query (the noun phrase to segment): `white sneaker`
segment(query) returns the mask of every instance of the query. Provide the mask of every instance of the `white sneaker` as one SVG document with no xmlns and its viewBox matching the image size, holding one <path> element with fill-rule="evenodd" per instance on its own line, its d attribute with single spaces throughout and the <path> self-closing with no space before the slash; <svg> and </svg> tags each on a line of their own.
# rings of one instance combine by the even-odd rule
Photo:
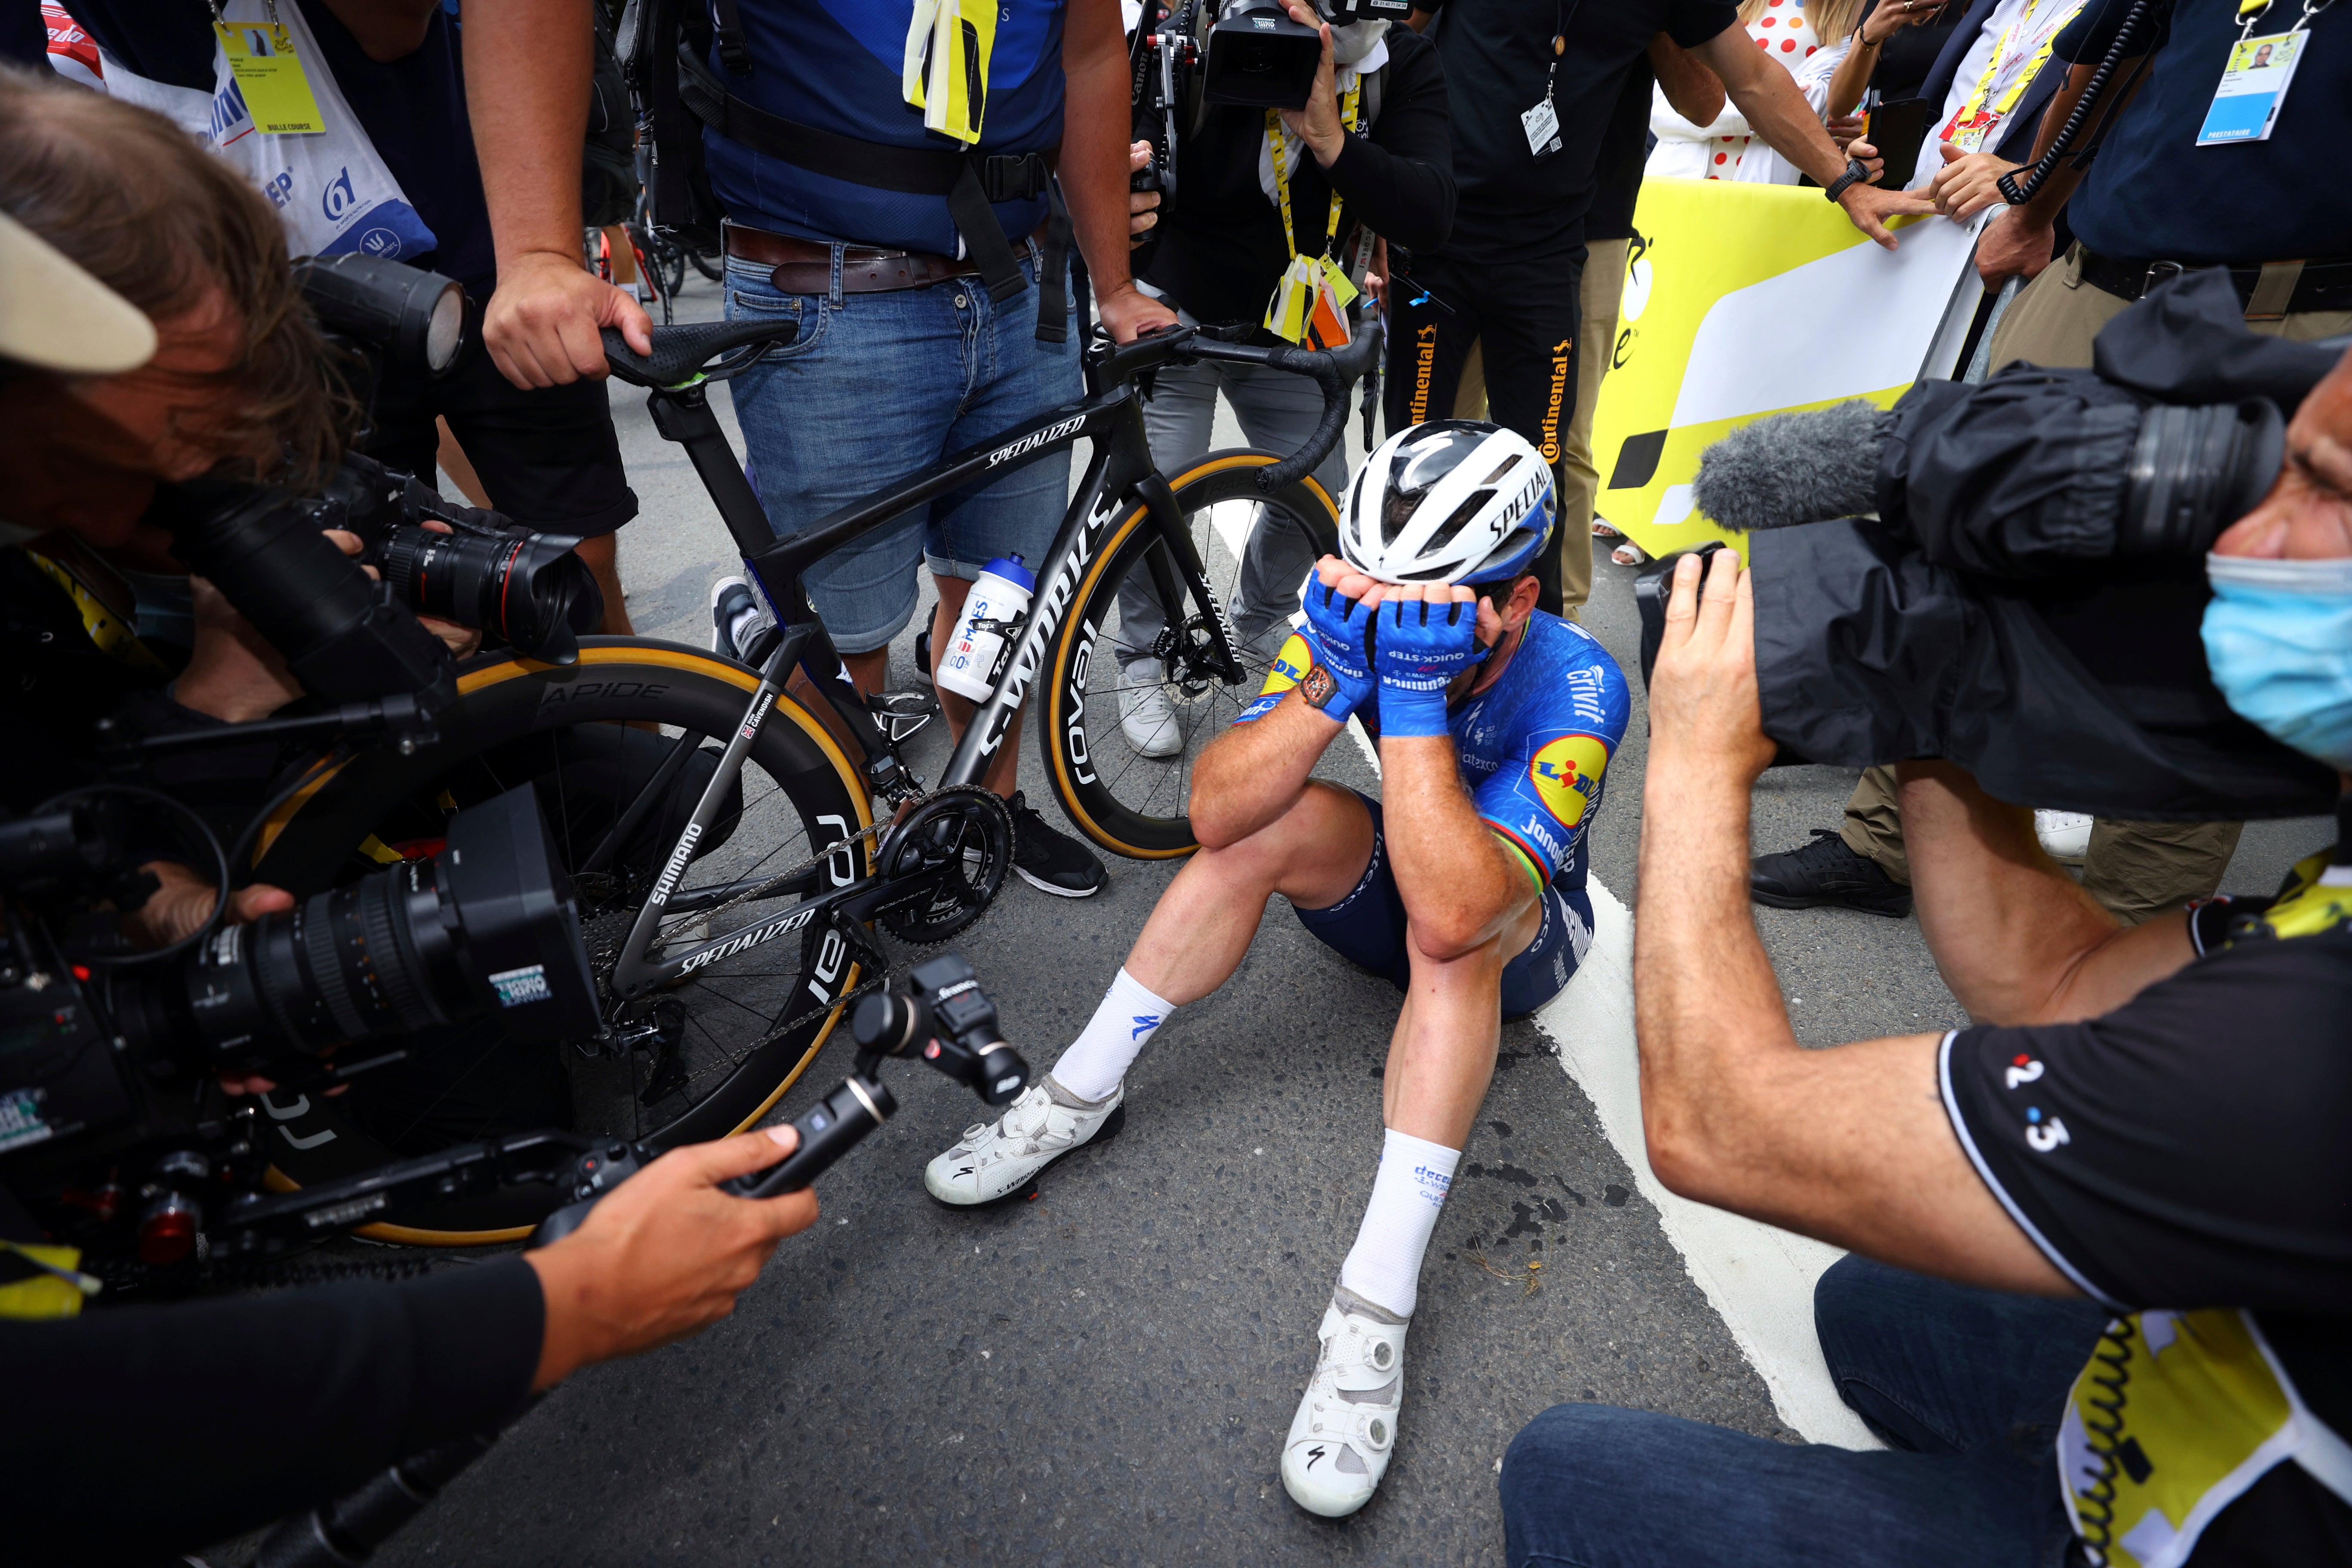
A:
<svg viewBox="0 0 2352 1568">
<path fill-rule="evenodd" d="M 956 1145 L 931 1161 L 925 1171 L 925 1188 L 940 1203 L 964 1207 L 986 1205 L 1021 1194 L 1047 1166 L 1083 1145 L 1114 1138 L 1124 1125 L 1124 1084 L 1105 1101 L 1090 1103 L 1077 1100 L 1048 1075 L 1030 1086 L 993 1125 L 977 1124 L 965 1130 Z"/>
<path fill-rule="evenodd" d="M 2045 853 L 2062 863 L 2080 866 L 2084 861 L 2094 820 L 2089 814 L 2038 809 L 2033 813 L 2037 837 Z"/>
<path fill-rule="evenodd" d="M 1144 658 L 1124 668 L 1120 673 L 1121 689 L 1119 698 L 1122 729 L 1129 744 L 1146 758 L 1162 759 L 1181 753 L 1184 742 L 1181 730 L 1165 689 L 1163 668 L 1158 659 Z"/>
<path fill-rule="evenodd" d="M 1291 1425 L 1279 1466 L 1286 1491 L 1303 1508 L 1322 1517 L 1341 1518 L 1360 1510 L 1378 1487 L 1394 1447 L 1402 1395 L 1402 1352 L 1408 1324 L 1349 1292 L 1337 1289 L 1318 1329 L 1320 1357 Z"/>
</svg>

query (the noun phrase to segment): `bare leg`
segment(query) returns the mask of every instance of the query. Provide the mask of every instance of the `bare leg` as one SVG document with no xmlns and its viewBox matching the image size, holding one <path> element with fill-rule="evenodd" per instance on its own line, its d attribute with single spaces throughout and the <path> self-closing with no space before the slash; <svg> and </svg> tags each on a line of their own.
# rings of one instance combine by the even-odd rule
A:
<svg viewBox="0 0 2352 1568">
<path fill-rule="evenodd" d="M 1412 948 L 1412 985 L 1392 1037 L 1383 1089 L 1383 1121 L 1386 1127 L 1449 1149 L 1462 1149 L 1490 1084 L 1496 1062 L 1499 1030 L 1499 981 L 1504 967 L 1533 941 L 1540 927 L 1543 910 L 1538 904 L 1496 939 L 1459 958 L 1443 962 L 1427 957 L 1416 943 Z"/>
<path fill-rule="evenodd" d="M 1236 970 L 1258 928 L 1269 896 L 1279 892 L 1302 908 L 1325 909 L 1345 896 L 1360 879 L 1373 849 L 1370 815 L 1358 797 L 1339 786 L 1311 780 L 1289 810 L 1254 834 L 1223 848 L 1202 848 L 1190 858 L 1159 901 L 1125 964 L 1129 975 L 1160 997 L 1180 1006 L 1211 994 Z M 1494 1047 L 1490 1037 L 1486 1058 L 1491 1068 Z"/>
<path fill-rule="evenodd" d="M 617 532 L 612 532 L 582 540 L 574 553 L 588 565 L 604 598 L 604 615 L 597 630 L 604 636 L 634 636 L 634 628 L 627 613 L 623 588 L 617 571 Z"/>
</svg>

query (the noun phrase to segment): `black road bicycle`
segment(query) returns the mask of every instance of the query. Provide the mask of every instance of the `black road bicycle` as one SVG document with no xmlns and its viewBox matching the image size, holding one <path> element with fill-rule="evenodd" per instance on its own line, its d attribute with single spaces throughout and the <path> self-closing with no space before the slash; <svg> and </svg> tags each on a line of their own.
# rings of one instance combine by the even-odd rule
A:
<svg viewBox="0 0 2352 1568">
<path fill-rule="evenodd" d="M 467 664 L 434 746 L 343 763 L 290 799 L 265 825 L 253 877 L 306 892 L 376 865 L 435 850 L 449 812 L 532 780 L 577 893 L 604 1005 L 604 1029 L 529 1084 L 486 1069 L 500 1042 L 490 1027 L 436 1047 L 436 1071 L 387 1095 L 360 1079 L 346 1101 L 280 1092 L 263 1099 L 278 1180 L 289 1187 L 354 1173 L 492 1125 L 568 1096 L 570 1123 L 583 1132 L 670 1144 L 723 1135 L 755 1122 L 798 1079 L 855 997 L 881 984 L 889 962 L 872 928 L 913 946 L 946 942 L 979 918 L 1002 887 L 1013 853 L 1010 814 L 980 783 L 1032 689 L 1042 695 L 1032 721 L 1051 787 L 1072 822 L 1098 847 L 1125 858 L 1173 858 L 1197 847 L 1185 813 L 1193 759 L 1257 691 L 1286 626 L 1244 641 L 1227 616 L 1252 527 L 1298 528 L 1317 555 L 1337 548 L 1335 500 L 1309 476 L 1340 435 L 1348 388 L 1379 353 L 1376 326 L 1339 352 L 1258 346 L 1186 328 L 1086 353 L 1086 397 L 902 480 L 780 542 L 708 400 L 708 386 L 793 343 L 792 321 L 742 321 L 657 328 L 648 358 L 605 334 L 613 374 L 646 389 L 656 428 L 685 448 L 782 626 L 782 640 L 759 671 L 698 648 L 642 638 L 583 638 L 576 665 L 557 668 L 504 653 Z M 1007 626 L 990 697 L 928 792 L 857 696 L 801 584 L 813 562 L 911 510 L 1083 441 L 1092 451 L 1025 613 Z M 1326 404 L 1320 426 L 1297 454 L 1223 449 L 1169 477 L 1152 465 L 1141 411 L 1153 370 L 1201 361 L 1268 364 L 1317 380 Z M 465 1196 L 362 1234 L 387 1240 L 450 1246 L 520 1238 L 547 1210 L 545 1187 Z M 1156 659 L 1184 736 L 1175 755 L 1144 756 L 1122 733 L 1123 656 Z"/>
</svg>

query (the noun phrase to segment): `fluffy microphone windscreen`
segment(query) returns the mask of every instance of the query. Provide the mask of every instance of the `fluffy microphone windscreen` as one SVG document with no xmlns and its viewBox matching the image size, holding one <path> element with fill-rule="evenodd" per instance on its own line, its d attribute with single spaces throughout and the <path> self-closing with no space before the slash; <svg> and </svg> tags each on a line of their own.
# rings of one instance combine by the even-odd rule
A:
<svg viewBox="0 0 2352 1568">
<path fill-rule="evenodd" d="M 1732 431 L 1703 451 L 1692 490 L 1698 510 L 1727 530 L 1741 531 L 1790 526 L 1874 512 L 1885 410 L 1857 398 L 1819 410 L 1773 416 Z"/>
</svg>

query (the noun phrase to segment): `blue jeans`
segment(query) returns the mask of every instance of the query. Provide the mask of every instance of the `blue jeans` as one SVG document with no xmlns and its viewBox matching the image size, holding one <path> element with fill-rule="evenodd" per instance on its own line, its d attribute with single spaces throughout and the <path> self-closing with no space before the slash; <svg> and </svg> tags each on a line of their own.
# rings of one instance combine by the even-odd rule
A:
<svg viewBox="0 0 2352 1568">
<path fill-rule="evenodd" d="M 733 401 L 761 501 L 781 539 L 953 453 L 982 443 L 1080 395 L 1079 328 L 1061 345 L 1035 342 L 1037 261 L 1033 248 L 1022 267 L 1032 286 L 998 306 L 975 277 L 895 292 L 793 296 L 774 290 L 766 268 L 730 259 L 726 277 L 728 318 L 797 320 L 801 334 L 733 382 Z M 934 574 L 973 579 L 991 558 L 1019 552 L 1032 568 L 1041 565 L 1069 501 L 1067 449 L 986 484 L 953 492 L 887 523 L 814 564 L 803 578 L 815 610 L 839 651 L 855 655 L 884 647 L 910 621 L 919 602 L 918 563 L 928 563 Z"/>
<path fill-rule="evenodd" d="M 1824 1445 L 1793 1446 L 1662 1415 L 1591 1405 L 1555 1405 L 1521 1430 L 1506 1456 L 1500 1485 L 1510 1568 L 1696 1568 L 1704 1564 L 1827 1567 L 2058 1568 L 2072 1542 L 2052 1451 L 2068 1389 L 2088 1358 L 2106 1315 L 2097 1305 L 1975 1290 L 1849 1256 L 1826 1272 L 1815 1289 L 1816 1331 L 1842 1396 L 1895 1451 L 1855 1452 Z"/>
</svg>

